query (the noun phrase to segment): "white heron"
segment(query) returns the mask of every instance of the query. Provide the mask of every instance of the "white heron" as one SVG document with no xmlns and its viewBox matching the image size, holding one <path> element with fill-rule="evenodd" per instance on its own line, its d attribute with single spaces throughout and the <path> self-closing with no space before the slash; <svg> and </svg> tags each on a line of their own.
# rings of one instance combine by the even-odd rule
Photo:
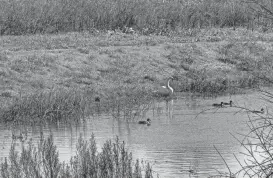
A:
<svg viewBox="0 0 273 178">
<path fill-rule="evenodd" d="M 174 93 L 174 89 L 170 86 L 170 81 L 171 81 L 175 78 L 171 77 L 170 77 L 167 82 L 167 85 L 166 86 L 162 86 L 156 91 L 155 92 L 157 96 L 167 97 L 172 95 Z"/>
</svg>

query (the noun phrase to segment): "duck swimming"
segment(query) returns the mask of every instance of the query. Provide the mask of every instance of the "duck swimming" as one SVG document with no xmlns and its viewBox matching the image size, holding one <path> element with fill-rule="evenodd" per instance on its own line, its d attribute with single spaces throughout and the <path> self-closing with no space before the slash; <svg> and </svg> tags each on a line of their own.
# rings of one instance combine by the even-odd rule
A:
<svg viewBox="0 0 273 178">
<path fill-rule="evenodd" d="M 252 113 L 263 114 L 264 113 L 264 109 L 262 107 L 260 111 L 255 110 L 251 111 Z"/>
<path fill-rule="evenodd" d="M 139 121 L 138 124 L 150 124 L 151 122 L 151 121 L 148 117 L 147 121 Z"/>
<path fill-rule="evenodd" d="M 19 135 L 16 135 L 12 133 L 12 139 L 14 140 L 18 140 L 16 139 L 21 140 L 25 139 L 24 138 L 21 132 Z"/>
<path fill-rule="evenodd" d="M 223 105 L 227 105 L 232 106 L 232 101 L 230 99 L 230 102 L 223 102 Z"/>
<path fill-rule="evenodd" d="M 221 104 L 215 103 L 211 106 L 218 107 L 223 107 L 223 102 L 219 103 Z"/>
</svg>

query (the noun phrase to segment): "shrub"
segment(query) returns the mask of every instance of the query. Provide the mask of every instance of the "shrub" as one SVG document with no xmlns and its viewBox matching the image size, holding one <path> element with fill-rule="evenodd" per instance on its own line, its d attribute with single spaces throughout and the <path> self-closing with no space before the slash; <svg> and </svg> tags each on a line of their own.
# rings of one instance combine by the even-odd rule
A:
<svg viewBox="0 0 273 178">
<path fill-rule="evenodd" d="M 94 135 L 92 134 L 91 138 L 87 142 L 81 136 L 78 140 L 76 154 L 75 156 L 71 157 L 70 163 L 60 162 L 59 160 L 59 156 L 56 145 L 54 145 L 53 137 L 51 134 L 46 140 L 43 135 L 37 147 L 32 143 L 30 142 L 27 147 L 23 146 L 20 154 L 15 149 L 15 142 L 11 146 L 9 158 L 4 161 L 1 165 L 1 175 L 3 178 L 10 177 L 39 177 L 43 178 L 50 177 L 62 177 L 66 178 L 73 177 L 107 178 L 117 177 L 122 178 L 140 178 L 144 175 L 147 178 L 152 178 L 152 167 L 148 164 L 143 164 L 143 173 L 138 159 L 134 164 L 132 157 L 132 154 L 126 149 L 124 141 L 122 144 L 118 138 L 113 142 L 110 140 L 106 141 L 103 146 L 101 152 L 97 152 L 97 147 Z"/>
</svg>

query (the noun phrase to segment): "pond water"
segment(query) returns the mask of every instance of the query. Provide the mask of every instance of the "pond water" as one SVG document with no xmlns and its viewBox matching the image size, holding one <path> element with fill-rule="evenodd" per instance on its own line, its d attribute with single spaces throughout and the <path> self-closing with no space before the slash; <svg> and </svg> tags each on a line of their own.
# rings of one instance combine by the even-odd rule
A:
<svg viewBox="0 0 273 178">
<path fill-rule="evenodd" d="M 219 151 L 233 172 L 239 171 L 240 167 L 233 155 L 234 153 L 239 159 L 243 159 L 243 155 L 238 153 L 243 150 L 239 142 L 234 139 L 231 133 L 239 137 L 238 133 L 248 133 L 249 130 L 246 124 L 248 120 L 246 112 L 240 111 L 238 108 L 228 107 L 218 109 L 212 107 L 212 103 L 229 102 L 231 99 L 235 105 L 259 110 L 260 108 L 268 106 L 258 92 L 247 94 L 226 96 L 214 98 L 205 98 L 188 95 L 180 95 L 177 99 L 167 102 L 163 101 L 153 103 L 149 109 L 142 115 L 131 120 L 117 119 L 107 115 L 90 117 L 84 124 L 73 125 L 68 126 L 64 124 L 54 124 L 41 127 L 36 127 L 24 126 L 27 131 L 28 139 L 39 140 L 41 129 L 47 136 L 51 131 L 54 137 L 54 141 L 58 148 L 61 160 L 68 161 L 71 156 L 75 154 L 75 146 L 80 135 L 87 139 L 94 133 L 99 147 L 108 139 L 113 139 L 117 136 L 124 141 L 129 149 L 133 154 L 133 158 L 138 158 L 150 162 L 156 174 L 163 178 L 180 177 L 206 177 L 214 175 L 220 175 L 218 171 L 223 172 L 228 172 L 227 167 L 213 146 Z M 0 124 L 0 162 L 8 155 L 12 139 L 12 129 Z M 152 121 L 151 125 L 141 125 L 137 123 L 140 120 L 146 120 L 149 117 Z M 22 143 L 16 139 L 16 144 L 20 149 Z M 15 128 L 13 131 L 17 131 L 23 128 Z M 188 170 L 192 170 L 191 174 Z"/>
</svg>

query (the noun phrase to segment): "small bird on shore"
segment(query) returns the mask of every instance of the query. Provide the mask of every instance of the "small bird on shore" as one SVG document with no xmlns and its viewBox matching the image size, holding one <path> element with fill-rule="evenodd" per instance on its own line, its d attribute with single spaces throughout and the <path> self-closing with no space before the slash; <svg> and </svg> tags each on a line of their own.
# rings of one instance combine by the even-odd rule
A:
<svg viewBox="0 0 273 178">
<path fill-rule="evenodd" d="M 223 102 L 219 103 L 221 104 L 216 103 L 212 104 L 212 106 L 217 107 L 223 107 Z"/>
<path fill-rule="evenodd" d="M 190 169 L 187 171 L 191 174 L 195 174 L 197 172 L 195 170 L 191 169 Z"/>
<path fill-rule="evenodd" d="M 264 114 L 264 109 L 262 107 L 260 111 L 254 110 L 250 112 L 254 113 L 259 114 Z"/>
<path fill-rule="evenodd" d="M 230 102 L 223 102 L 223 105 L 227 105 L 232 106 L 232 101 L 230 99 Z"/>
<path fill-rule="evenodd" d="M 14 135 L 16 134 L 12 133 L 12 139 L 14 140 L 18 140 L 16 139 L 23 141 L 24 139 L 24 137 L 22 133 L 18 134 L 20 135 Z"/>
<path fill-rule="evenodd" d="M 150 124 L 151 122 L 151 121 L 148 117 L 147 121 L 139 121 L 138 124 Z"/>
<path fill-rule="evenodd" d="M 96 97 L 95 98 L 95 102 L 100 102 L 100 98 L 98 96 Z"/>
</svg>

